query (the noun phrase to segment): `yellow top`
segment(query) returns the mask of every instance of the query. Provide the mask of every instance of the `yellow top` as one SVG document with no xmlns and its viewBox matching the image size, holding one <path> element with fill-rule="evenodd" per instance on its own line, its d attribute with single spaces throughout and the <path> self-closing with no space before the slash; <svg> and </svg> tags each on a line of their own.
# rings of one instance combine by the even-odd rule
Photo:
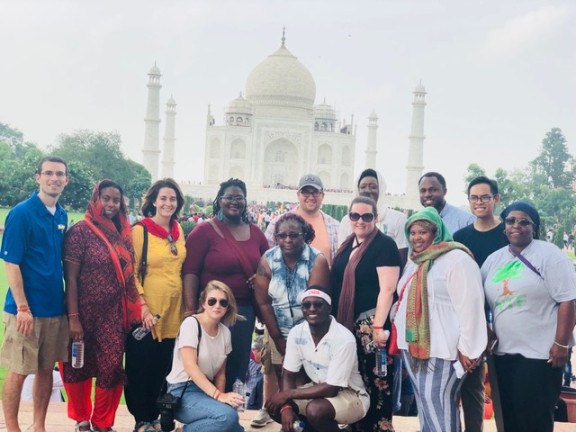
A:
<svg viewBox="0 0 576 432">
<path fill-rule="evenodd" d="M 162 239 L 148 232 L 147 270 L 143 287 L 140 280 L 140 268 L 142 256 L 143 240 L 143 226 L 135 225 L 132 229 L 132 233 L 135 255 L 135 261 L 134 272 L 136 276 L 136 286 L 139 293 L 143 294 L 148 307 L 152 314 L 158 314 L 162 317 L 157 323 L 152 332 L 154 338 L 160 341 L 165 338 L 176 338 L 183 318 L 183 284 L 181 274 L 181 269 L 186 256 L 185 240 L 183 230 L 179 225 L 180 236 L 176 243 L 178 254 L 172 255 L 168 239 Z"/>
</svg>

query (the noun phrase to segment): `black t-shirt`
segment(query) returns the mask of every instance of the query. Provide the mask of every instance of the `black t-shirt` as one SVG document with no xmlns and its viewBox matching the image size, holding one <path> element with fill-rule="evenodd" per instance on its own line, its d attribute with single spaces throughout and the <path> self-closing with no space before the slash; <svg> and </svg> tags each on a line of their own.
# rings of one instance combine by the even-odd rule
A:
<svg viewBox="0 0 576 432">
<path fill-rule="evenodd" d="M 393 239 L 379 231 L 355 269 L 355 285 L 354 316 L 356 317 L 362 312 L 375 308 L 380 288 L 376 268 L 386 266 L 394 267 L 396 266 L 401 267 L 401 258 L 396 244 Z M 352 249 L 352 243 L 350 243 L 346 249 L 334 260 L 331 271 L 331 279 L 333 291 L 333 301 L 332 305 L 333 315 L 337 316 L 344 272 L 349 260 Z"/>
<path fill-rule="evenodd" d="M 469 225 L 457 231 L 453 236 L 454 240 L 463 244 L 469 248 L 473 254 L 478 266 L 481 267 L 488 256 L 509 243 L 504 233 L 504 222 L 501 222 L 499 225 L 488 231 L 479 231 L 475 229 L 474 224 Z"/>
</svg>

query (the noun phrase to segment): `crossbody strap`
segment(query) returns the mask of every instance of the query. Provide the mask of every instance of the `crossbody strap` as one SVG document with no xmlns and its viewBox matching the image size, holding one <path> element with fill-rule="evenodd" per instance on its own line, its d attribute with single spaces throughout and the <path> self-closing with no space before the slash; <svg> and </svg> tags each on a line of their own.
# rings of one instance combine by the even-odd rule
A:
<svg viewBox="0 0 576 432">
<path fill-rule="evenodd" d="M 528 259 L 521 254 L 521 252 L 515 252 L 509 245 L 509 250 L 512 255 L 517 258 L 523 263 L 532 271 L 536 274 L 541 278 L 544 279 L 542 275 L 541 274 Z"/>
</svg>

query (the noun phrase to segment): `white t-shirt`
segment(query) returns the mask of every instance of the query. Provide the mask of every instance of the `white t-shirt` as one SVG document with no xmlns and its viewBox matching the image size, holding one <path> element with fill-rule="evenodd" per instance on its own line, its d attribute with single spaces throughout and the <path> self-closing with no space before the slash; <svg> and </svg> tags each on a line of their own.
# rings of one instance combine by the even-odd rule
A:
<svg viewBox="0 0 576 432">
<path fill-rule="evenodd" d="M 462 250 L 451 250 L 436 259 L 429 270 L 427 278 L 429 319 L 430 323 L 430 356 L 446 360 L 456 360 L 458 351 L 471 358 L 478 358 L 486 348 L 487 340 L 486 322 L 484 308 L 484 295 L 480 271 L 475 261 Z M 398 334 L 398 348 L 407 349 L 408 345 L 405 339 L 406 317 L 406 308 L 410 290 L 409 282 L 404 291 L 399 308 L 394 320 Z M 416 264 L 409 260 L 399 282 L 397 291 L 399 295 L 408 278 L 414 274 L 417 268 Z"/>
<path fill-rule="evenodd" d="M 521 253 L 540 273 L 542 278 L 510 253 L 508 246 L 501 248 L 488 257 L 482 267 L 482 275 L 487 301 L 494 314 L 494 329 L 499 341 L 494 354 L 520 354 L 527 358 L 536 359 L 548 359 L 550 350 L 555 338 L 559 303 L 576 299 L 576 276 L 572 262 L 556 245 L 539 240 L 533 240 Z"/>
<path fill-rule="evenodd" d="M 198 348 L 198 327 L 197 320 L 193 317 L 187 317 L 181 324 L 179 335 L 176 339 L 171 372 L 166 378 L 167 382 L 171 384 L 186 382 L 189 377 L 184 368 L 180 353 L 180 348 L 185 347 L 189 347 L 199 349 L 198 364 L 200 369 L 211 382 L 221 368 L 232 348 L 230 330 L 223 324 L 219 322 L 217 335 L 212 337 L 202 328 L 202 334 L 199 348 Z"/>
</svg>

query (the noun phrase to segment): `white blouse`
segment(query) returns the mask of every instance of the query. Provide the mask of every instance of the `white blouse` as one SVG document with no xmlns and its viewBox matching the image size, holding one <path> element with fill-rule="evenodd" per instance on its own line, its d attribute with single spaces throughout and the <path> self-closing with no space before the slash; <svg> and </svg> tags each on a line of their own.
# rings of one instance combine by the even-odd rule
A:
<svg viewBox="0 0 576 432">
<path fill-rule="evenodd" d="M 428 273 L 428 304 L 430 321 L 431 357 L 447 360 L 457 360 L 458 351 L 472 359 L 478 358 L 486 348 L 487 340 L 487 332 L 484 305 L 485 301 L 480 270 L 474 260 L 462 250 L 453 250 L 442 255 L 434 261 Z M 397 314 L 394 321 L 398 332 L 398 348 L 403 349 L 409 349 L 405 338 L 406 316 L 406 307 L 410 289 L 410 282 L 406 284 L 406 280 L 414 274 L 417 268 L 416 264 L 409 260 L 398 284 L 397 290 L 399 295 L 404 285 L 406 285 Z"/>
</svg>

